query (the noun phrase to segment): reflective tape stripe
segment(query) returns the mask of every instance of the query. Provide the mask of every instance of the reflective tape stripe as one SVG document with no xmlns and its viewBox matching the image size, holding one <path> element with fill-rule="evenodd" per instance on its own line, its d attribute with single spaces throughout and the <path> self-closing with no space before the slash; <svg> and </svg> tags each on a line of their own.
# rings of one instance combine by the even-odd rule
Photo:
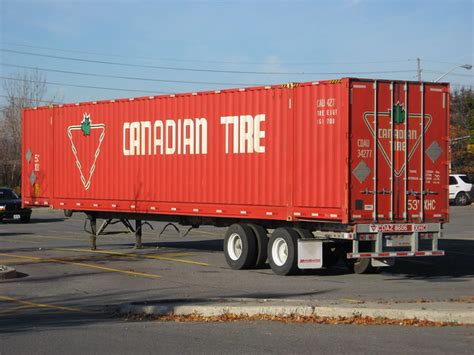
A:
<svg viewBox="0 0 474 355">
<path fill-rule="evenodd" d="M 392 252 L 370 253 L 347 253 L 348 258 L 368 258 L 373 257 L 371 258 L 395 257 L 428 256 L 441 256 L 445 255 L 445 251 L 438 250 L 436 251 L 428 251 L 406 252 Z"/>
</svg>

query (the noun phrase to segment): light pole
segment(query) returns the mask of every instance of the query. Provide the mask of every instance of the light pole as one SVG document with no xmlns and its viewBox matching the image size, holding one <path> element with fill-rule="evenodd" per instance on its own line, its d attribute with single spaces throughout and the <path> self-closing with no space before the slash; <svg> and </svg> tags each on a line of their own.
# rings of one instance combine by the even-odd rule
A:
<svg viewBox="0 0 474 355">
<path fill-rule="evenodd" d="M 437 82 L 444 77 L 453 71 L 458 68 L 463 68 L 467 70 L 470 70 L 472 67 L 473 66 L 469 64 L 465 64 L 463 65 L 458 65 L 454 67 L 436 79 L 432 82 Z"/>
</svg>

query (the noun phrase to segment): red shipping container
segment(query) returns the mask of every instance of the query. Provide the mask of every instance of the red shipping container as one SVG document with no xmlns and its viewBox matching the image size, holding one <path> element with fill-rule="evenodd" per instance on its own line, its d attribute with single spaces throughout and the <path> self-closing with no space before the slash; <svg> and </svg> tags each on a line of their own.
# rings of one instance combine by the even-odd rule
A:
<svg viewBox="0 0 474 355">
<path fill-rule="evenodd" d="M 62 209 L 245 218 L 293 221 L 298 220 L 333 221 L 347 224 L 375 221 L 418 222 L 442 222 L 448 219 L 448 160 L 449 88 L 448 84 L 390 81 L 345 78 L 340 80 L 194 93 L 49 106 L 25 110 L 23 120 L 23 162 L 22 193 L 24 205 L 44 205 Z"/>
</svg>

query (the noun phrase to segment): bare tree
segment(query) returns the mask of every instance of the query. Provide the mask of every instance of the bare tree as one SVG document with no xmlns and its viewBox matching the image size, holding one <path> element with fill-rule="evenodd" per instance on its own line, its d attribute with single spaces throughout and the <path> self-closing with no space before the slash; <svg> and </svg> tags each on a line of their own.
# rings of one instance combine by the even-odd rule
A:
<svg viewBox="0 0 474 355">
<path fill-rule="evenodd" d="M 6 95 L 6 102 L 1 109 L 0 124 L 0 185 L 14 186 L 20 186 L 21 168 L 21 122 L 22 110 L 27 107 L 39 106 L 45 98 L 47 91 L 46 81 L 45 76 L 37 71 L 31 71 L 19 72 L 10 79 L 4 81 L 2 85 Z"/>
</svg>

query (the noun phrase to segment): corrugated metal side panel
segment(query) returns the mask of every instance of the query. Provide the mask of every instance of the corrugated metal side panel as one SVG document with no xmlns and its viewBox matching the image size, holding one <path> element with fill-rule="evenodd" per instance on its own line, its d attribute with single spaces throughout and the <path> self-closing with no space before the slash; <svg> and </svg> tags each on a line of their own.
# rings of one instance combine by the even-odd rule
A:
<svg viewBox="0 0 474 355">
<path fill-rule="evenodd" d="M 427 117 L 425 124 L 424 161 L 424 175 L 423 190 L 427 192 L 423 200 L 423 207 L 420 207 L 420 213 L 423 208 L 423 220 L 436 222 L 440 221 L 445 222 L 449 220 L 449 100 L 449 87 L 445 84 L 425 83 L 425 108 L 424 110 Z"/>
<path fill-rule="evenodd" d="M 32 202 L 36 199 L 36 204 L 47 205 L 52 196 L 52 188 L 53 182 L 51 179 L 53 174 L 52 141 L 50 138 L 53 134 L 53 113 L 54 109 L 50 108 L 40 108 L 42 109 L 28 110 L 23 111 L 22 130 L 22 202 Z"/>
<path fill-rule="evenodd" d="M 206 204 L 219 204 L 225 214 L 226 205 L 289 206 L 289 165 L 288 133 L 291 122 L 289 114 L 289 100 L 292 90 L 274 88 L 270 90 L 250 89 L 243 91 L 224 91 L 220 93 L 200 93 L 196 95 L 177 95 L 173 97 L 140 98 L 132 101 L 124 100 L 67 106 L 57 110 L 55 117 L 55 160 L 58 166 L 55 172 L 55 181 L 62 181 L 55 185 L 55 196 L 59 199 L 70 199 L 86 201 L 99 201 L 103 204 L 121 203 L 120 210 L 144 202 Z M 155 155 L 153 142 L 155 137 L 151 136 L 152 145 L 149 147 L 148 135 L 153 129 L 155 120 L 161 120 L 164 126 L 169 119 L 176 125 L 176 135 L 183 137 L 183 119 L 207 119 L 207 154 L 188 154 L 183 154 L 183 140 L 176 139 L 175 154 L 160 154 L 160 147 Z M 252 119 L 259 115 L 265 115 L 265 120 L 261 122 L 261 130 L 265 132 L 260 141 L 266 151 L 259 153 L 254 151 L 244 152 L 234 152 L 233 125 L 228 125 L 228 153 L 226 153 L 226 125 L 221 123 L 221 117 L 250 115 Z M 125 122 L 150 122 L 151 130 L 145 132 L 144 155 L 124 155 L 124 146 L 130 148 L 130 129 L 124 129 Z M 90 135 L 84 135 L 80 128 L 83 117 L 91 117 Z M 199 139 L 205 139 L 202 132 Z M 105 205 L 97 207 L 108 209 Z"/>
<path fill-rule="evenodd" d="M 348 90 L 346 81 L 335 81 L 333 82 L 322 82 L 312 85 L 304 85 L 295 89 L 295 149 L 294 153 L 295 165 L 295 179 L 294 202 L 295 206 L 310 208 L 301 216 L 324 218 L 336 215 L 341 220 L 347 207 L 347 194 L 346 185 L 347 181 L 348 127 Z"/>
</svg>

